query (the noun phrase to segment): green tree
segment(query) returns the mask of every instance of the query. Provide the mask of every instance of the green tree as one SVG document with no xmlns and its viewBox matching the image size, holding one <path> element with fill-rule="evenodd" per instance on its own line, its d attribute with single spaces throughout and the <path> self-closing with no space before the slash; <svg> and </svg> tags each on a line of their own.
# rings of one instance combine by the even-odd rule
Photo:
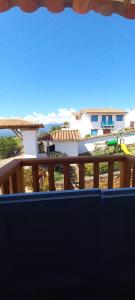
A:
<svg viewBox="0 0 135 300">
<path fill-rule="evenodd" d="M 61 130 L 61 126 L 59 125 L 55 125 L 57 126 L 52 126 L 51 131 L 50 129 L 50 133 L 51 133 L 57 130 Z"/>
<path fill-rule="evenodd" d="M 20 152 L 22 148 L 22 144 L 20 139 L 17 137 L 0 137 L 0 158 L 2 159 L 10 157 Z"/>
<path fill-rule="evenodd" d="M 66 121 L 62 124 L 65 126 L 69 125 L 69 123 L 70 122 Z"/>
</svg>

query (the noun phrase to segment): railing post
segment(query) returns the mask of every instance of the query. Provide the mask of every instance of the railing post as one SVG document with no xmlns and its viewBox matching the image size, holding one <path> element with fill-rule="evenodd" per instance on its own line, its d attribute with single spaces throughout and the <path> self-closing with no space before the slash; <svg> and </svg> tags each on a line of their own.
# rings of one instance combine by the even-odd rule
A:
<svg viewBox="0 0 135 300">
<path fill-rule="evenodd" d="M 10 184 L 9 177 L 3 184 L 3 193 L 6 194 L 10 194 Z"/>
<path fill-rule="evenodd" d="M 17 193 L 23 193 L 24 191 L 24 179 L 23 168 L 21 165 L 17 167 L 16 173 L 17 187 Z"/>
<path fill-rule="evenodd" d="M 123 188 L 130 187 L 131 173 L 131 165 L 130 161 L 127 160 L 129 159 L 125 159 L 125 161 L 122 161 L 120 164 L 120 188 Z"/>
<path fill-rule="evenodd" d="M 64 190 L 69 190 L 70 188 L 70 181 L 69 168 L 69 164 L 64 164 Z"/>
<path fill-rule="evenodd" d="M 32 178 L 33 192 L 39 192 L 39 173 L 38 166 L 32 166 Z"/>
<path fill-rule="evenodd" d="M 16 172 L 11 176 L 12 180 L 12 189 L 13 193 L 17 193 L 18 191 L 17 185 L 18 187 L 17 182 L 17 172 Z"/>
<path fill-rule="evenodd" d="M 113 187 L 113 166 L 114 166 L 113 162 L 109 162 L 108 167 L 108 189 L 112 189 Z"/>
<path fill-rule="evenodd" d="M 79 189 L 84 189 L 84 178 L 85 174 L 84 167 L 84 163 L 79 163 Z"/>
<path fill-rule="evenodd" d="M 96 162 L 94 164 L 94 185 L 93 183 L 94 188 L 99 188 L 99 164 L 100 163 Z"/>
<path fill-rule="evenodd" d="M 132 187 L 135 187 L 135 163 L 133 166 L 132 180 Z"/>
<path fill-rule="evenodd" d="M 49 164 L 48 166 L 49 180 L 49 191 L 55 191 L 54 175 L 54 165 L 53 164 Z"/>
</svg>

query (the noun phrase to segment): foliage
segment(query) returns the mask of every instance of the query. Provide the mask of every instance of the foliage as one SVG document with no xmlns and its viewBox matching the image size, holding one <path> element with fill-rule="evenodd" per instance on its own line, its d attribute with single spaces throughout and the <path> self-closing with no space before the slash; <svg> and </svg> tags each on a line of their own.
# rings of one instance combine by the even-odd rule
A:
<svg viewBox="0 0 135 300">
<path fill-rule="evenodd" d="M 48 177 L 43 178 L 45 179 L 40 183 L 40 191 L 44 192 L 45 191 L 49 191 L 49 184 Z"/>
<path fill-rule="evenodd" d="M 69 124 L 68 120 L 67 122 L 66 120 L 63 124 L 64 126 L 68 126 Z"/>
<path fill-rule="evenodd" d="M 51 131 L 50 129 L 50 133 L 55 132 L 53 131 L 61 130 L 61 126 L 59 125 L 55 125 L 57 126 L 52 126 Z"/>
<path fill-rule="evenodd" d="M 56 171 L 58 172 L 54 172 L 55 183 L 56 182 L 58 182 L 63 181 L 64 177 L 64 175 L 60 172 Z"/>
<path fill-rule="evenodd" d="M 86 138 L 90 138 L 92 136 L 90 134 L 86 134 L 85 137 Z"/>
<path fill-rule="evenodd" d="M 124 128 L 124 131 L 131 131 L 133 129 L 129 127 L 126 128 Z"/>
<path fill-rule="evenodd" d="M 9 136 L 11 137 L 0 137 L 0 158 L 4 159 L 5 158 L 11 157 L 11 156 L 15 155 L 20 152 L 22 148 L 22 144 L 20 139 L 17 137 L 13 137 Z"/>
<path fill-rule="evenodd" d="M 41 139 L 38 143 L 38 149 L 39 153 L 45 153 L 44 146 L 44 144 L 42 140 Z"/>
<path fill-rule="evenodd" d="M 28 187 L 28 188 L 32 189 L 32 168 L 30 167 L 25 167 L 24 170 L 24 186 Z"/>
<path fill-rule="evenodd" d="M 85 175 L 88 176 L 93 176 L 94 172 L 94 165 L 92 164 L 85 164 Z M 100 163 L 99 166 L 99 171 L 100 175 L 103 174 L 109 173 L 108 172 L 108 163 Z M 114 165 L 114 172 L 117 171 L 121 170 L 120 169 L 120 164 L 119 162 L 115 162 Z"/>
<path fill-rule="evenodd" d="M 55 151 L 53 153 L 52 151 L 49 155 L 50 158 L 57 158 L 58 157 L 59 158 L 68 156 L 65 154 L 67 153 L 63 153 Z M 63 173 L 63 166 L 61 165 L 56 165 L 55 170 L 56 172 L 60 172 Z"/>
<path fill-rule="evenodd" d="M 44 136 L 48 136 L 49 134 L 49 132 L 45 131 L 43 131 L 39 133 L 38 137 L 39 139 Z"/>
</svg>

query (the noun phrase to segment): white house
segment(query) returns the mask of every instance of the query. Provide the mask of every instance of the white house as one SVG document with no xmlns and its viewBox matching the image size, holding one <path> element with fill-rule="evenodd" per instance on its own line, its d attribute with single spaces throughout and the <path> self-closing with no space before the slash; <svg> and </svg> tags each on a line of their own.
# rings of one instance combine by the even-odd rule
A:
<svg viewBox="0 0 135 300">
<path fill-rule="evenodd" d="M 23 145 L 24 156 L 27 157 L 31 157 L 36 158 L 38 155 L 38 148 L 37 139 L 38 129 L 44 127 L 43 124 L 41 124 L 24 120 L 25 119 L 0 119 L 0 129 L 10 129 L 17 135 L 22 139 Z"/>
<path fill-rule="evenodd" d="M 46 144 L 47 145 L 48 143 L 48 147 L 52 147 L 53 144 L 53 150 L 60 152 L 64 154 L 64 153 L 68 156 L 77 156 L 84 153 L 89 152 L 93 152 L 97 146 L 97 145 L 101 147 L 106 147 L 106 143 L 108 140 L 112 140 L 117 138 L 117 135 L 112 133 L 104 135 L 98 136 L 93 136 L 86 138 L 82 138 L 80 132 L 77 130 L 58 130 L 46 136 L 43 136 L 42 139 Z M 122 134 L 122 138 L 123 142 L 127 145 L 130 144 L 135 144 L 135 130 L 129 130 L 131 131 L 126 131 Z M 119 144 L 120 142 L 120 137 L 118 140 Z"/>
<path fill-rule="evenodd" d="M 75 113 L 72 113 L 70 125 L 70 130 L 79 130 L 81 134 L 82 138 L 89 134 L 93 136 L 97 135 L 108 134 L 119 131 L 119 130 L 124 128 L 125 126 L 125 119 L 126 111 L 119 109 L 105 108 L 107 109 L 83 109 L 79 112 Z"/>
<path fill-rule="evenodd" d="M 69 156 L 78 156 L 78 143 L 81 139 L 81 136 L 79 131 L 77 130 L 69 130 L 65 129 L 67 130 L 58 130 L 46 136 L 42 136 L 42 140 L 51 147 L 52 147 L 52 143 L 53 144 L 55 148 L 52 149 L 58 152 L 64 153 Z"/>
<path fill-rule="evenodd" d="M 130 110 L 127 114 L 125 118 L 125 127 L 128 128 L 135 128 L 135 109 L 131 109 L 133 110 Z"/>
</svg>

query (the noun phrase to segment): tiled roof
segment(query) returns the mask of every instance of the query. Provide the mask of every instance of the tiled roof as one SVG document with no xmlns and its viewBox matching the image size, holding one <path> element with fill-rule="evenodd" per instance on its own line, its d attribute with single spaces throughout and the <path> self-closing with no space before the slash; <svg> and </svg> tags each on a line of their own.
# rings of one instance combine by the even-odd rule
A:
<svg viewBox="0 0 135 300">
<path fill-rule="evenodd" d="M 135 0 L 93 0 L 95 1 L 89 0 L 9 0 L 0 0 L 0 11 L 3 12 L 11 8 L 16 6 L 20 7 L 22 11 L 29 12 L 33 12 L 37 10 L 38 8 L 43 7 L 47 8 L 50 12 L 58 13 L 63 11 L 65 8 L 70 7 L 76 12 L 83 14 L 88 12 L 89 11 L 94 11 L 102 14 L 103 15 L 108 16 L 112 14 L 112 13 L 116 13 L 127 18 L 135 19 Z"/>
<path fill-rule="evenodd" d="M 79 130 L 58 130 L 48 135 L 42 137 L 42 139 L 48 141 L 48 140 L 59 141 L 77 141 L 81 140 L 81 138 Z"/>
<path fill-rule="evenodd" d="M 79 117 L 81 117 L 83 113 L 92 114 L 118 114 L 125 115 L 127 112 L 121 109 L 109 108 L 88 108 L 84 109 L 81 109 L 80 112 L 73 112 L 72 114 L 79 119 L 81 118 Z"/>
<path fill-rule="evenodd" d="M 81 112 L 82 114 L 82 112 L 91 113 L 115 113 L 122 114 L 126 114 L 126 111 L 122 109 L 110 108 L 89 108 L 91 109 L 87 108 L 89 109 L 85 108 L 87 109 L 81 109 L 80 113 Z"/>
<path fill-rule="evenodd" d="M 0 129 L 17 129 L 21 128 L 25 129 L 30 128 L 42 128 L 44 127 L 43 124 L 36 123 L 21 119 L 0 119 Z"/>
</svg>

